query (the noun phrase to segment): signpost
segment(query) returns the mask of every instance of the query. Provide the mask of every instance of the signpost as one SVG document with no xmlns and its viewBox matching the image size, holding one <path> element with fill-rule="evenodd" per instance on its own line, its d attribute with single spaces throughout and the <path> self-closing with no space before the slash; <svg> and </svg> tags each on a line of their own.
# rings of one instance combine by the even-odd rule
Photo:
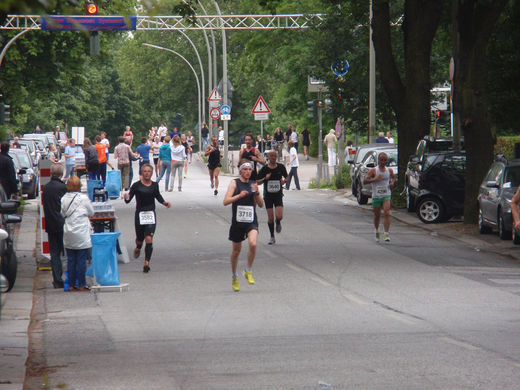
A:
<svg viewBox="0 0 520 390">
<path fill-rule="evenodd" d="M 215 120 L 218 120 L 220 118 L 221 114 L 221 112 L 219 108 L 217 107 L 213 107 L 210 111 L 210 117 Z"/>
<path fill-rule="evenodd" d="M 269 113 L 272 113 L 271 112 L 265 101 L 261 95 L 260 95 L 252 111 L 253 115 L 254 113 L 255 120 L 260 120 L 261 122 L 261 137 L 263 141 L 263 121 L 269 119 Z"/>
<path fill-rule="evenodd" d="M 228 105 L 222 105 L 220 108 L 221 116 L 221 120 L 231 120 L 231 114 L 230 116 L 231 111 L 231 107 Z"/>
<path fill-rule="evenodd" d="M 211 93 L 208 99 L 209 103 L 210 103 L 210 107 L 217 107 L 219 106 L 222 99 L 222 97 L 219 92 L 216 86 Z"/>
</svg>

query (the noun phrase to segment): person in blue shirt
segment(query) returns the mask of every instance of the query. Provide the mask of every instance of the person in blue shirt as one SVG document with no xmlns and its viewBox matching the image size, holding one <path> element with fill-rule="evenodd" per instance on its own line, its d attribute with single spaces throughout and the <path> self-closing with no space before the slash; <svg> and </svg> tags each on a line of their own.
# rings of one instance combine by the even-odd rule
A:
<svg viewBox="0 0 520 390">
<path fill-rule="evenodd" d="M 171 164 L 172 160 L 170 142 L 170 137 L 166 136 L 163 141 L 163 145 L 159 148 L 160 172 L 160 176 L 156 179 L 158 184 L 166 172 L 165 191 L 168 191 L 171 169 Z"/>
<path fill-rule="evenodd" d="M 70 177 L 70 176 L 74 174 L 75 162 L 76 149 L 75 146 L 75 140 L 72 138 L 70 138 L 66 147 L 65 148 L 64 154 L 65 158 L 65 167 L 66 167 L 64 179 L 66 179 Z"/>
<path fill-rule="evenodd" d="M 173 130 L 171 134 L 170 132 L 170 139 L 173 139 L 175 135 L 179 135 L 177 136 L 181 137 L 181 134 L 176 126 Z"/>
<path fill-rule="evenodd" d="M 384 137 L 384 133 L 383 132 L 379 132 L 378 134 L 378 138 L 376 138 L 375 142 L 378 143 L 389 143 L 389 141 L 388 139 Z"/>
<path fill-rule="evenodd" d="M 150 153 L 152 146 L 147 143 L 147 139 L 145 137 L 141 137 L 141 144 L 136 148 L 136 152 L 140 155 L 139 168 L 139 175 L 141 175 L 141 169 L 144 164 L 149 164 L 150 162 Z"/>
</svg>

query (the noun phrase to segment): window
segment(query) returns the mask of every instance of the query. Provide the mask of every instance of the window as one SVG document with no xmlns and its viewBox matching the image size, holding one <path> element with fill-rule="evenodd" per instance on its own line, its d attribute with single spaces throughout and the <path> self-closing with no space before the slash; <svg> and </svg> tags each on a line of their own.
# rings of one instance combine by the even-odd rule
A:
<svg viewBox="0 0 520 390">
<path fill-rule="evenodd" d="M 520 166 L 512 166 L 505 169 L 504 183 L 511 183 L 511 189 L 520 185 Z"/>
</svg>

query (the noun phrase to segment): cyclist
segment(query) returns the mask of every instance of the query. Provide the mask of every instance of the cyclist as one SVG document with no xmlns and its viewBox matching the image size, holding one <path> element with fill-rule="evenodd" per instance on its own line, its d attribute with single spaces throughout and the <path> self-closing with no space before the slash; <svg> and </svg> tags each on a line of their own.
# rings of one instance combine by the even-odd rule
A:
<svg viewBox="0 0 520 390">
<path fill-rule="evenodd" d="M 135 223 L 136 241 L 136 247 L 134 251 L 134 258 L 138 258 L 144 241 L 145 243 L 145 262 L 143 268 L 143 273 L 147 273 L 151 270 L 149 265 L 153 249 L 153 238 L 156 228 L 155 199 L 168 208 L 172 207 L 170 202 L 166 202 L 160 193 L 159 189 L 159 185 L 151 180 L 153 169 L 152 165 L 148 164 L 144 164 L 141 168 L 141 175 L 140 180 L 132 184 L 130 191 L 124 194 L 124 199 L 126 203 L 130 202 L 135 195 L 136 199 Z"/>
</svg>

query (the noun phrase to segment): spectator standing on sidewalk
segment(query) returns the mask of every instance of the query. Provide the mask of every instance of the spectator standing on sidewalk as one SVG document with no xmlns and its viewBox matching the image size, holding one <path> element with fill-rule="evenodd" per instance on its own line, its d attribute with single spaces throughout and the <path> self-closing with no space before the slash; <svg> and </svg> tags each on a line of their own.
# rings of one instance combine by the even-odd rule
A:
<svg viewBox="0 0 520 390">
<path fill-rule="evenodd" d="M 72 138 L 70 138 L 66 147 L 65 148 L 64 154 L 65 158 L 65 174 L 64 178 L 67 179 L 72 175 L 74 174 L 75 162 L 76 149 L 75 148 L 75 140 Z"/>
<path fill-rule="evenodd" d="M 294 177 L 295 185 L 297 190 L 301 190 L 299 183 L 298 173 L 297 170 L 299 166 L 299 161 L 297 152 L 294 146 L 293 141 L 289 141 L 290 153 L 288 165 L 290 168 L 290 170 L 286 184 L 286 189 L 289 191 L 292 177 Z"/>
<path fill-rule="evenodd" d="M 209 145 L 209 129 L 207 126 L 206 122 L 203 122 L 203 126 L 201 130 L 201 134 L 202 146 L 203 150 L 205 150 L 207 149 L 207 145 Z"/>
<path fill-rule="evenodd" d="M 141 141 L 141 143 L 136 149 L 137 154 L 139 154 L 141 158 L 140 157 L 139 164 L 139 175 L 141 175 L 142 170 L 142 166 L 145 164 L 149 164 L 150 162 L 150 152 L 152 148 L 152 146 L 148 143 L 146 138 L 142 136 Z"/>
<path fill-rule="evenodd" d="M 83 144 L 85 159 L 86 166 L 90 181 L 95 179 L 99 169 L 99 160 L 97 150 L 92 144 L 89 138 L 85 138 Z"/>
<path fill-rule="evenodd" d="M 48 236 L 49 247 L 54 288 L 63 288 L 62 269 L 61 255 L 64 251 L 63 244 L 63 226 L 65 221 L 60 212 L 61 208 L 61 200 L 63 196 L 67 191 L 66 185 L 61 179 L 63 175 L 63 167 L 59 164 L 53 164 L 50 169 L 51 173 L 51 177 L 50 182 L 43 187 L 42 195 L 42 199 L 45 221 L 45 230 Z"/>
<path fill-rule="evenodd" d="M 292 131 L 290 135 L 290 141 L 292 141 L 297 152 L 298 152 L 298 134 L 294 128 L 290 128 L 292 129 Z"/>
<path fill-rule="evenodd" d="M 100 134 L 101 140 L 100 142 L 107 148 L 105 150 L 106 154 L 106 158 L 108 162 L 109 160 L 109 154 L 110 142 L 107 138 L 106 136 L 106 132 L 102 131 Z"/>
<path fill-rule="evenodd" d="M 8 199 L 11 198 L 11 195 L 17 193 L 17 183 L 13 160 L 8 154 L 10 146 L 8 141 L 3 141 L 0 146 L 0 183 L 4 189 L 5 192 Z"/>
<path fill-rule="evenodd" d="M 65 220 L 63 234 L 64 242 L 64 246 L 67 252 L 68 262 L 67 266 L 70 289 L 72 291 L 88 291 L 85 277 L 86 269 L 86 261 L 88 249 L 92 247 L 91 240 L 91 226 L 89 218 L 94 214 L 92 206 L 87 196 L 81 193 L 81 182 L 78 176 L 73 176 L 67 182 L 66 187 L 68 192 L 64 194 L 61 200 L 61 213 Z"/>
<path fill-rule="evenodd" d="M 121 171 L 121 177 L 122 189 L 128 191 L 130 185 L 129 181 L 130 167 L 130 157 L 133 153 L 129 145 L 125 144 L 126 137 L 121 135 L 118 139 L 119 143 L 114 150 L 114 157 L 118 162 L 117 168 Z"/>
<path fill-rule="evenodd" d="M 387 131 L 386 136 L 386 138 L 390 144 L 394 144 L 395 142 L 394 138 L 392 137 L 392 133 L 391 131 Z"/>
<path fill-rule="evenodd" d="M 384 132 L 379 132 L 378 134 L 378 138 L 376 138 L 375 143 L 389 143 L 389 140 L 384 136 Z"/>
<path fill-rule="evenodd" d="M 336 166 L 337 154 L 336 150 L 337 142 L 337 138 L 334 129 L 330 129 L 329 134 L 326 135 L 324 139 L 324 143 L 327 148 L 328 158 L 328 165 L 329 167 Z"/>
</svg>

